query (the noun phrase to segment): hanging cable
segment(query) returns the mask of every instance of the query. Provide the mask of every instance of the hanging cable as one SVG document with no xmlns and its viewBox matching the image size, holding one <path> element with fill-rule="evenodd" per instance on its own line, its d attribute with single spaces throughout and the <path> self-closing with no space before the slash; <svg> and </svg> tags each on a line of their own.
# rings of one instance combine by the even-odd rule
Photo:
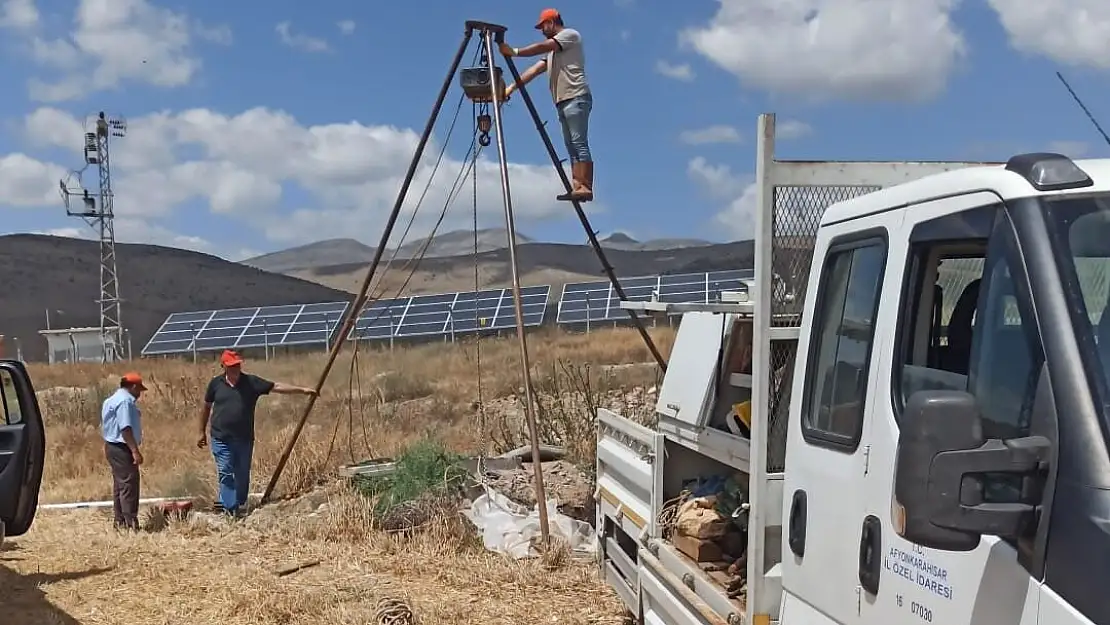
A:
<svg viewBox="0 0 1110 625">
<path fill-rule="evenodd" d="M 473 173 L 476 178 L 476 166 L 481 147 L 475 150 L 478 137 L 474 136 L 463 159 L 463 165 L 451 186 L 447 198 L 431 231 L 424 241 L 418 253 L 414 256 L 415 262 L 402 284 L 397 288 L 397 296 L 405 290 L 418 269 L 447 213 L 456 200 L 464 187 L 467 176 Z M 353 456 L 352 432 L 355 415 L 353 405 L 356 392 L 354 386 L 358 384 L 359 414 L 365 445 L 369 456 L 373 457 L 365 422 L 360 370 L 358 358 L 359 344 L 357 327 L 351 331 L 355 333 L 348 393 L 348 452 Z M 341 416 L 337 420 L 326 458 L 329 460 L 337 437 Z M 373 324 L 388 308 L 379 312 L 366 322 Z"/>
<path fill-rule="evenodd" d="M 475 363 L 480 441 L 478 453 L 478 473 L 484 481 L 485 470 L 484 463 L 487 451 L 488 429 L 484 403 L 481 356 L 481 342 L 482 334 L 479 322 L 479 311 L 478 294 L 480 290 L 479 240 L 477 177 L 477 151 L 472 158 L 471 170 L 472 192 L 474 284 L 475 301 L 474 306 L 475 352 Z M 480 132 L 479 143 L 483 146 L 489 146 L 488 128 L 482 129 L 482 115 L 488 117 L 488 106 L 482 105 L 474 107 L 482 113 L 475 115 L 475 131 Z M 481 142 L 484 136 L 485 142 Z"/>
<path fill-rule="evenodd" d="M 384 280 L 403 245 L 415 221 L 416 216 L 426 197 L 429 192 L 439 167 L 450 143 L 465 98 L 465 94 L 461 94 L 441 147 L 427 181 L 416 203 L 405 227 L 382 271 L 378 275 L 370 291 L 373 292 Z M 385 290 L 383 286 L 376 295 L 370 295 L 366 300 L 367 302 L 380 299 Z M 471 65 L 479 56 L 479 52 L 475 52 L 471 61 Z"/>
<path fill-rule="evenodd" d="M 476 137 L 471 142 L 463 161 L 463 165 L 451 186 L 447 198 L 431 231 L 423 241 L 420 250 L 402 267 L 401 271 L 408 269 L 408 273 L 401 285 L 397 289 L 393 299 L 399 298 L 401 294 L 408 286 L 426 255 L 429 247 L 445 217 L 449 209 L 463 188 L 463 182 L 472 169 L 471 165 L 477 161 L 477 155 L 481 150 L 480 146 L 475 154 Z M 372 317 L 363 321 L 367 324 L 372 324 L 389 311 L 388 307 L 380 310 Z"/>
</svg>

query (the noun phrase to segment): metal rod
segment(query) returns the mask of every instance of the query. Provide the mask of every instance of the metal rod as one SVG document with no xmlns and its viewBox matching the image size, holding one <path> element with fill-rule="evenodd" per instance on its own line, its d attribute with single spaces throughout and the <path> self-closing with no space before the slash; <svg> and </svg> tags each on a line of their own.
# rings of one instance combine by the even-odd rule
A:
<svg viewBox="0 0 1110 625">
<path fill-rule="evenodd" d="M 316 393 L 309 398 L 297 424 L 286 445 L 261 499 L 261 503 L 268 503 L 285 466 L 344 343 L 344 337 L 350 332 L 366 300 L 373 277 L 388 243 L 427 143 L 430 138 L 447 93 L 471 39 L 473 31 L 468 28 L 459 46 L 447 75 L 444 80 L 404 179 L 380 240 L 359 291 L 345 315 L 342 331 L 330 349 L 329 356 L 314 388 Z"/>
<path fill-rule="evenodd" d="M 529 431 L 534 477 L 534 488 L 537 505 L 542 543 L 545 549 L 549 544 L 550 531 L 543 477 L 533 389 L 530 378 L 530 367 L 524 323 L 516 248 L 515 223 L 508 177 L 507 161 L 500 108 L 503 94 L 499 92 L 495 71 L 492 34 L 487 29 L 481 35 L 487 56 L 493 106 L 493 117 L 499 161 L 501 186 L 504 205 L 512 279 L 513 300 L 526 402 L 525 413 Z"/>
<path fill-rule="evenodd" d="M 571 192 L 572 186 L 561 164 L 560 159 L 531 98 L 511 57 L 503 56 L 506 62 L 523 100 L 542 139 L 552 162 L 567 192 Z M 609 262 L 579 201 L 571 199 L 571 202 L 593 248 L 604 270 L 619 298 L 625 300 L 626 296 L 616 276 L 615 271 Z M 665 361 L 636 311 L 626 310 L 642 339 L 662 371 L 665 372 L 667 367 Z"/>
</svg>

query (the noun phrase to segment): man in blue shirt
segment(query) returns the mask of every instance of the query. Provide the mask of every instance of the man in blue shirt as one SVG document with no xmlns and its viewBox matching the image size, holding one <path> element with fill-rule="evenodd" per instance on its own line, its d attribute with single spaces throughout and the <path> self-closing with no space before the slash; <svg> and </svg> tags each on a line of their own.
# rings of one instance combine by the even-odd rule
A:
<svg viewBox="0 0 1110 625">
<path fill-rule="evenodd" d="M 132 372 L 121 376 L 119 389 L 103 402 L 101 428 L 102 437 L 105 442 L 105 453 L 113 476 L 113 501 L 114 523 L 117 529 L 138 530 L 138 518 L 140 479 L 139 467 L 143 462 L 140 446 L 142 442 L 141 415 L 137 400 L 146 389 L 140 375 Z"/>
</svg>

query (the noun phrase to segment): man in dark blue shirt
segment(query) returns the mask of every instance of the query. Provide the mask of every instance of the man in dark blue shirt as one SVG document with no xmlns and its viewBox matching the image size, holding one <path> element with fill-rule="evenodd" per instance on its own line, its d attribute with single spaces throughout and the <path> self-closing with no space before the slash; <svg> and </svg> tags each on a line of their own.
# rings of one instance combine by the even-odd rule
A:
<svg viewBox="0 0 1110 625">
<path fill-rule="evenodd" d="M 208 384 L 199 424 L 198 448 L 206 447 L 210 438 L 212 452 L 216 463 L 219 488 L 218 503 L 225 512 L 234 515 L 244 510 L 248 498 L 255 431 L 255 408 L 259 397 L 272 393 L 313 395 L 317 391 L 307 388 L 273 382 L 252 374 L 242 372 L 243 358 L 237 353 L 228 349 L 221 356 L 222 374 L 213 378 Z"/>
</svg>

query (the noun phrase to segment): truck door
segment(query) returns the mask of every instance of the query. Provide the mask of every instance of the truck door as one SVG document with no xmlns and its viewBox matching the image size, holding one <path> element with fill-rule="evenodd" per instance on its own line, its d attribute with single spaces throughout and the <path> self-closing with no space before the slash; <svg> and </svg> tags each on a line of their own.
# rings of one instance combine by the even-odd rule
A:
<svg viewBox="0 0 1110 625">
<path fill-rule="evenodd" d="M 858 547 L 858 569 L 852 577 L 861 587 L 860 622 L 877 625 L 918 622 L 952 624 L 1035 624 L 1041 585 L 1018 563 L 1021 544 L 986 535 L 974 551 L 960 552 L 925 549 L 898 537 L 891 522 L 900 413 L 909 395 L 920 390 L 965 390 L 975 395 L 983 412 L 984 428 L 995 428 L 994 437 L 1028 436 L 1031 425 L 1032 397 L 1044 358 L 1020 255 L 1016 251 L 1007 215 L 994 194 L 985 192 L 930 202 L 907 210 L 901 234 L 892 233 L 892 262 L 877 323 L 887 336 L 875 342 L 884 353 L 874 358 L 882 363 L 871 379 L 873 412 L 861 445 L 869 459 L 862 481 L 863 505 L 850 520 L 854 530 L 842 538 Z M 1000 503 L 1021 489 L 1020 484 L 1002 478 L 986 487 Z"/>
<path fill-rule="evenodd" d="M 0 360 L 0 470 L 0 537 L 21 535 L 30 528 L 36 513 L 45 452 L 44 426 L 33 387 L 24 365 L 19 361 Z"/>
<path fill-rule="evenodd" d="M 875 316 L 884 287 L 884 271 L 887 261 L 889 232 L 898 230 L 900 214 L 882 214 L 823 228 L 818 234 L 813 257 L 821 269 L 812 272 L 806 293 L 817 294 L 805 307 L 804 317 L 812 322 L 802 324 L 797 369 L 792 396 L 799 399 L 790 408 L 790 432 L 788 439 L 783 497 L 785 509 L 783 567 L 784 602 L 780 616 L 783 622 L 848 623 L 857 618 L 859 597 L 856 571 L 859 512 L 866 503 L 860 481 L 868 459 L 860 443 L 867 415 L 873 410 L 874 400 L 868 400 L 869 380 L 878 363 L 873 357 Z"/>
</svg>

